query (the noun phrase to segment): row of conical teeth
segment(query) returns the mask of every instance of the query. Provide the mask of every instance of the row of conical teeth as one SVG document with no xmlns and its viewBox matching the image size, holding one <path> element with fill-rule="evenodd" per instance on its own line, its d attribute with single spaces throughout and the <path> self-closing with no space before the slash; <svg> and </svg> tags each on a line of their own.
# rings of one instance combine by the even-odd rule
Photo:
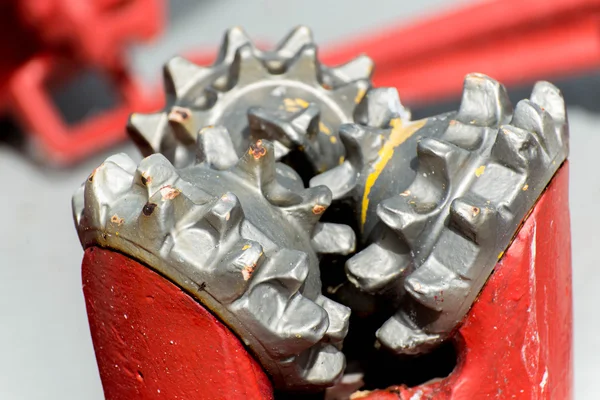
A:
<svg viewBox="0 0 600 400">
<path fill-rule="evenodd" d="M 202 67 L 180 57 L 174 57 L 164 67 L 165 87 L 170 105 L 166 111 L 153 114 L 133 114 L 128 124 L 128 132 L 145 156 L 160 152 L 177 165 L 188 165 L 190 160 L 188 147 L 196 140 L 198 131 L 217 119 L 222 111 L 211 108 L 216 104 L 225 102 L 233 88 L 271 79 L 297 81 L 318 91 L 326 102 L 333 104 L 350 120 L 357 103 L 369 88 L 373 64 L 367 56 L 360 56 L 339 67 L 323 67 L 317 57 L 315 45 L 310 30 L 301 26 L 292 31 L 272 52 L 259 51 L 241 28 L 232 28 L 226 32 L 216 61 L 212 66 Z M 330 151 L 334 156 L 322 151 L 313 131 L 319 132 L 321 103 L 307 107 L 303 104 L 297 108 L 298 113 L 283 119 L 271 110 L 258 107 L 248 110 L 248 117 L 251 128 L 261 131 L 256 137 L 270 138 L 278 141 L 278 157 L 283 156 L 292 149 L 304 149 L 310 162 L 318 170 L 325 170 L 337 165 L 343 154 L 343 147 L 337 136 L 337 127 L 327 128 L 329 141 L 321 144 L 335 149 Z M 239 153 L 240 138 L 233 141 Z M 242 133 L 232 132 L 236 136 Z M 262 132 L 265 128 L 270 132 Z"/>
<path fill-rule="evenodd" d="M 404 192 L 380 202 L 377 207 L 377 217 L 390 229 L 395 232 L 410 252 L 393 251 L 382 243 L 374 243 L 347 261 L 346 268 L 349 280 L 363 290 L 373 294 L 393 289 L 395 297 L 406 291 L 412 299 L 378 331 L 378 339 L 385 345 L 398 352 L 411 353 L 423 351 L 439 343 L 462 319 L 521 223 L 568 153 L 565 106 L 558 89 L 546 82 L 537 82 L 529 100 L 519 101 L 513 113 L 505 88 L 493 80 L 477 73 L 467 76 L 460 109 L 440 138 L 427 137 L 420 140 L 417 146 L 418 169 L 415 180 Z"/>
<path fill-rule="evenodd" d="M 217 198 L 201 188 L 203 182 L 191 183 L 184 180 L 164 156 L 156 154 L 146 158 L 137 166 L 127 155 L 119 154 L 108 159 L 92 173 L 73 200 L 76 223 L 84 245 L 105 245 L 135 255 L 172 279 L 207 304 L 230 325 L 255 352 L 279 385 L 294 388 L 328 386 L 341 374 L 345 364 L 343 355 L 339 349 L 348 329 L 349 309 L 320 295 L 320 288 L 313 289 L 315 298 L 303 296 L 310 269 L 309 255 L 301 251 L 277 247 L 270 242 L 268 250 L 255 239 L 248 238 L 246 232 L 260 232 L 260 228 L 248 221 L 234 188 Z M 231 169 L 219 173 L 240 178 L 257 186 L 265 196 L 280 207 L 286 217 L 299 222 L 308 235 L 315 231 L 312 241 L 320 252 L 342 251 L 348 253 L 354 250 L 354 234 L 349 227 L 335 224 L 317 224 L 318 219 L 332 199 L 327 188 L 315 188 L 296 193 L 277 182 L 272 143 L 259 140 Z M 210 162 L 212 156 L 205 154 L 198 159 Z M 195 168 L 209 169 L 206 163 Z M 339 233 L 345 240 L 335 237 Z"/>
</svg>

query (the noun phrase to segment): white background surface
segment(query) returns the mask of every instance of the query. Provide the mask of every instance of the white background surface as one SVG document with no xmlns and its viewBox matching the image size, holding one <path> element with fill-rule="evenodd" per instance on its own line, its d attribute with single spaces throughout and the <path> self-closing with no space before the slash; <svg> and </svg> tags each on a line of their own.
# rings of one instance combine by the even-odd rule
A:
<svg viewBox="0 0 600 400">
<path fill-rule="evenodd" d="M 107 155 L 100 155 L 68 171 L 59 171 L 35 166 L 9 146 L 0 144 L 0 278 L 0 400 L 99 400 L 103 398 L 88 328 L 80 282 L 80 265 L 82 253 L 72 222 L 70 207 L 70 195 L 85 178 Z M 296 24 L 312 26 L 319 44 L 342 40 L 346 34 L 357 35 L 364 31 L 406 20 L 464 2 L 437 0 L 418 1 L 370 0 L 306 0 L 299 2 L 268 0 L 233 0 L 205 1 L 173 0 L 172 19 L 177 21 L 177 26 L 170 26 L 169 34 L 148 47 L 133 49 L 133 59 L 136 69 L 149 80 L 159 76 L 161 62 L 180 51 L 206 47 L 215 48 L 227 26 L 242 25 L 253 37 L 275 42 Z M 570 193 L 573 239 L 573 284 L 575 304 L 575 390 L 577 399 L 600 399 L 597 378 L 600 374 L 599 347 L 600 318 L 596 301 L 600 283 L 600 269 L 595 266 L 595 252 L 600 245 L 598 230 L 600 215 L 596 205 L 600 203 L 600 175 L 598 171 L 597 150 L 600 146 L 600 116 L 571 107 L 571 184 Z M 126 145 L 110 151 L 125 151 L 138 157 L 132 146 Z"/>
</svg>

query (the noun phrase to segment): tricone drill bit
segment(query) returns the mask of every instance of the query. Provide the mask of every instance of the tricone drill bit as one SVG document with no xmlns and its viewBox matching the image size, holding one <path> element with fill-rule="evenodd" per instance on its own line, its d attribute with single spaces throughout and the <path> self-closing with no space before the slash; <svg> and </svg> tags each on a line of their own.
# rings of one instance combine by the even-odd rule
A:
<svg viewBox="0 0 600 400">
<path fill-rule="evenodd" d="M 374 89 L 369 92 L 367 100 L 369 115 L 383 116 L 388 122 L 388 129 L 376 129 L 354 124 L 341 126 L 340 133 L 349 154 L 343 164 L 312 179 L 311 185 L 325 185 L 331 188 L 335 199 L 351 198 L 355 203 L 363 240 L 368 246 L 346 262 L 347 279 L 364 292 L 392 297 L 398 304 L 398 311 L 376 332 L 380 343 L 398 353 L 413 354 L 428 351 L 445 339 L 465 316 L 503 252 L 568 153 L 568 132 L 565 105 L 559 90 L 548 82 L 537 82 L 529 99 L 520 101 L 514 111 L 503 86 L 489 77 L 471 73 L 465 80 L 462 102 L 458 111 L 419 121 L 409 121 L 403 114 L 396 92 L 390 89 Z"/>
</svg>

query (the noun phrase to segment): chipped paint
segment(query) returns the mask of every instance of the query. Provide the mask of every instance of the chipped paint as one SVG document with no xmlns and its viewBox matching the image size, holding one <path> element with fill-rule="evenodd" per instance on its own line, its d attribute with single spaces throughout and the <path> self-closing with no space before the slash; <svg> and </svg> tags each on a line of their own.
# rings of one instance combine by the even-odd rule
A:
<svg viewBox="0 0 600 400">
<path fill-rule="evenodd" d="M 423 127 L 427 121 L 426 119 L 405 123 L 400 118 L 396 118 L 389 122 L 392 128 L 389 138 L 379 152 L 379 158 L 373 167 L 372 171 L 367 177 L 362 201 L 361 218 L 361 229 L 363 229 L 366 219 L 369 203 L 369 195 L 372 188 L 383 170 L 393 155 L 396 147 L 400 145 L 413 135 L 417 131 Z"/>
<path fill-rule="evenodd" d="M 331 134 L 331 130 L 322 122 L 320 120 L 319 125 L 319 130 L 324 133 L 324 134 L 329 135 Z"/>
</svg>

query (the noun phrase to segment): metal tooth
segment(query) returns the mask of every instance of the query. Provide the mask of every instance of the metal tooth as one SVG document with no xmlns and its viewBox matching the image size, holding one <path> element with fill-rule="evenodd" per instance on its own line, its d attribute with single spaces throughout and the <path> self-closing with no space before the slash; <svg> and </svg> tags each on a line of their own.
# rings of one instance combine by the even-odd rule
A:
<svg viewBox="0 0 600 400">
<path fill-rule="evenodd" d="M 132 175 L 134 174 L 136 169 L 137 169 L 137 165 L 127 154 L 123 153 L 118 153 L 107 158 L 104 163 L 110 163 L 114 164 L 123 170 L 127 172 Z"/>
<path fill-rule="evenodd" d="M 97 168 L 88 178 L 85 183 L 84 194 L 84 201 L 85 205 L 96 212 L 94 218 L 102 223 L 106 223 L 111 219 L 107 213 L 110 205 L 117 201 L 121 196 L 127 192 L 131 185 L 133 179 L 131 174 L 115 163 L 107 160 Z M 103 230 L 106 227 L 102 226 Z"/>
<path fill-rule="evenodd" d="M 258 140 L 243 154 L 234 168 L 234 172 L 241 174 L 247 178 L 259 188 L 263 188 L 275 180 L 275 161 L 273 144 L 265 140 Z"/>
<path fill-rule="evenodd" d="M 326 186 L 318 186 L 303 190 L 302 195 L 302 201 L 298 204 L 286 207 L 282 209 L 287 216 L 295 220 L 304 229 L 310 232 L 312 231 L 322 215 L 331 203 L 332 199 L 331 191 Z"/>
<path fill-rule="evenodd" d="M 210 285 L 205 288 L 211 295 L 224 304 L 229 304 L 241 297 L 245 292 L 249 286 L 256 271 L 261 269 L 265 259 L 262 246 L 258 243 L 252 240 L 242 239 L 235 244 L 232 250 L 227 253 L 210 272 L 213 276 Z"/>
<path fill-rule="evenodd" d="M 417 146 L 417 155 L 419 162 L 419 173 L 422 177 L 424 173 L 430 178 L 436 180 L 442 179 L 447 180 L 461 169 L 468 156 L 468 151 L 445 141 L 434 138 L 427 137 L 420 140 Z"/>
<path fill-rule="evenodd" d="M 279 115 L 260 107 L 250 107 L 248 110 L 248 117 L 250 129 L 255 132 L 262 132 L 289 147 L 307 146 L 311 146 L 308 142 L 308 137 L 313 136 L 318 132 L 319 114 L 319 109 L 315 104 L 312 104 L 289 117 L 283 118 Z"/>
<path fill-rule="evenodd" d="M 255 82 L 257 77 L 266 76 L 268 73 L 266 67 L 256 55 L 256 50 L 252 44 L 247 44 L 242 46 L 236 51 L 234 60 L 229 69 L 229 73 L 227 77 L 227 83 L 226 87 L 220 87 L 213 84 L 218 90 L 227 90 L 236 85 L 243 86 Z"/>
<path fill-rule="evenodd" d="M 387 127 L 392 119 L 399 117 L 404 120 L 410 120 L 410 111 L 401 104 L 397 89 L 393 88 L 374 88 L 369 90 L 357 106 L 354 113 L 356 123 L 368 126 L 383 128 Z"/>
<path fill-rule="evenodd" d="M 464 87 L 460 107 L 457 116 L 458 121 L 468 124 L 474 124 L 478 126 L 497 126 L 501 124 L 506 123 L 510 120 L 512 106 L 505 88 L 502 84 L 485 75 L 476 73 L 473 73 L 466 76 L 464 83 Z"/>
<path fill-rule="evenodd" d="M 547 154 L 554 154 L 560 146 L 559 139 L 556 134 L 553 118 L 539 106 L 528 100 L 521 100 L 516 106 L 513 118 L 510 124 L 533 133 L 536 137 Z"/>
<path fill-rule="evenodd" d="M 308 350 L 300 356 L 301 371 L 304 370 L 303 379 L 306 383 L 307 387 L 311 387 L 315 388 L 329 386 L 333 382 L 337 381 L 342 375 L 345 368 L 345 357 L 335 346 L 328 344 L 320 344 Z"/>
<path fill-rule="evenodd" d="M 326 332 L 325 337 L 339 349 L 341 349 L 343 340 L 348 332 L 350 315 L 351 313 L 350 308 L 331 300 L 323 295 L 319 295 L 315 301 L 315 303 L 322 307 L 327 313 L 329 321 L 329 325 Z"/>
<path fill-rule="evenodd" d="M 171 129 L 176 138 L 182 143 L 189 146 L 195 144 L 196 136 L 193 120 L 193 113 L 191 109 L 185 107 L 173 106 L 167 116 L 168 122 Z"/>
<path fill-rule="evenodd" d="M 157 153 L 158 154 L 153 154 L 143 159 L 138 166 L 135 172 L 133 181 L 135 186 L 137 186 L 145 190 L 148 195 L 152 195 L 165 186 L 174 184 L 178 177 L 178 176 L 173 166 L 164 155 Z"/>
<path fill-rule="evenodd" d="M 383 146 L 384 142 L 384 136 L 389 135 L 389 130 L 383 130 L 366 126 L 362 126 L 357 124 L 345 124 L 339 127 L 340 136 L 346 148 L 347 154 L 347 158 L 359 171 L 368 164 L 376 160 L 379 152 Z"/>
<path fill-rule="evenodd" d="M 382 247 L 378 243 L 374 243 L 355 255 L 347 261 L 345 267 L 348 280 L 361 290 L 373 294 L 382 292 L 387 290 L 397 283 L 411 265 L 410 257 L 393 252 Z"/>
<path fill-rule="evenodd" d="M 215 64 L 231 64 L 233 61 L 239 48 L 251 43 L 249 38 L 242 28 L 238 27 L 233 27 L 225 32 Z"/>
<path fill-rule="evenodd" d="M 362 54 L 348 62 L 332 69 L 333 73 L 346 81 L 352 81 L 364 79 L 370 79 L 373 73 L 374 63 L 372 59 L 366 55 Z"/>
<path fill-rule="evenodd" d="M 269 259 L 257 273 L 252 282 L 253 285 L 268 283 L 274 283 L 286 289 L 285 293 L 290 298 L 298 292 L 304 283 L 309 273 L 308 259 L 305 253 L 289 249 L 282 249 L 268 258 Z"/>
<path fill-rule="evenodd" d="M 336 101 L 341 109 L 349 109 L 351 110 L 358 105 L 366 94 L 370 86 L 369 80 L 357 80 L 344 85 L 334 89 L 333 92 L 336 98 Z"/>
<path fill-rule="evenodd" d="M 329 323 L 327 312 L 321 307 L 314 302 L 297 293 L 287 304 L 283 316 L 277 320 L 275 329 L 283 339 L 289 339 L 293 341 L 296 348 L 287 354 L 298 354 L 298 352 L 322 340 L 327 331 Z"/>
<path fill-rule="evenodd" d="M 166 122 L 166 117 L 165 113 L 159 112 L 160 113 L 146 114 L 133 113 L 130 117 L 127 124 L 127 131 L 132 140 L 133 140 L 143 156 L 148 156 L 154 153 L 160 152 L 162 149 L 162 144 L 165 134 L 159 127 Z"/>
<path fill-rule="evenodd" d="M 317 50 L 315 44 L 309 44 L 302 47 L 302 48 L 295 56 L 295 57 L 288 62 L 288 67 L 286 73 L 286 78 L 297 80 L 309 85 L 312 84 L 319 84 L 322 79 L 322 73 L 320 63 L 317 57 Z"/>
<path fill-rule="evenodd" d="M 304 184 L 301 178 L 295 170 L 291 167 L 285 164 L 279 162 L 275 164 L 276 174 L 276 179 L 279 184 L 289 190 L 297 193 L 303 191 L 305 188 Z"/>
<path fill-rule="evenodd" d="M 380 327 L 376 333 L 377 338 L 384 346 L 397 353 L 414 355 L 429 351 L 441 343 L 444 339 L 443 335 L 426 333 L 415 327 L 412 323 L 405 321 L 402 314 L 398 313 L 390 318 Z"/>
<path fill-rule="evenodd" d="M 227 192 L 215 203 L 207 213 L 205 217 L 212 227 L 217 231 L 219 235 L 218 239 L 221 244 L 226 242 L 228 236 L 233 232 L 237 230 L 239 234 L 239 228 L 244 216 L 242 208 L 237 197 L 234 193 Z"/>
<path fill-rule="evenodd" d="M 179 215 L 183 215 L 186 211 L 191 209 L 194 205 L 180 189 L 174 185 L 165 185 L 149 197 L 148 201 L 141 210 L 138 221 L 138 229 L 145 233 L 145 237 L 153 240 L 164 241 L 164 239 L 175 227 Z"/>
<path fill-rule="evenodd" d="M 495 141 L 492 151 L 492 156 L 505 166 L 517 171 L 524 171 L 529 169 L 530 163 L 539 158 L 539 144 L 531 132 L 510 125 L 501 127 Z"/>
<path fill-rule="evenodd" d="M 326 186 L 331 190 L 333 200 L 339 200 L 350 196 L 358 183 L 358 176 L 359 172 L 349 161 L 345 161 L 340 165 L 312 178 L 309 183 L 309 187 Z"/>
<path fill-rule="evenodd" d="M 435 256 L 430 256 L 422 265 L 408 276 L 404 283 L 404 288 L 411 296 L 415 300 L 427 308 L 439 312 L 461 306 L 469 294 L 471 288 L 471 283 L 466 281 L 455 272 L 449 269 L 442 260 L 438 260 Z"/>
<path fill-rule="evenodd" d="M 484 202 L 477 202 L 464 198 L 457 198 L 452 201 L 450 208 L 450 223 L 465 237 L 477 244 L 481 245 L 483 241 L 495 232 L 493 225 L 497 214 L 496 209 Z"/>
<path fill-rule="evenodd" d="M 286 58 L 292 57 L 300 51 L 304 46 L 309 45 L 314 43 L 313 35 L 311 31 L 308 27 L 304 26 L 298 26 L 291 31 L 287 36 L 280 41 L 276 48 L 276 52 L 282 56 Z"/>
<path fill-rule="evenodd" d="M 219 170 L 224 170 L 233 166 L 239 161 L 230 135 L 227 129 L 222 126 L 210 126 L 201 129 L 198 133 L 196 143 L 196 163 L 207 163 L 211 168 Z"/>
<path fill-rule="evenodd" d="M 337 254 L 346 255 L 355 251 L 356 241 L 356 237 L 352 228 L 346 225 L 331 223 L 317 223 L 312 235 L 311 242 L 313 249 L 320 254 Z"/>
<path fill-rule="evenodd" d="M 561 125 L 566 124 L 567 118 L 566 106 L 561 91 L 555 86 L 549 82 L 545 81 L 538 81 L 534 86 L 530 98 L 532 102 L 539 105 L 544 110 L 549 113 L 557 125 Z"/>
<path fill-rule="evenodd" d="M 386 225 L 398 234 L 407 243 L 412 246 L 417 242 L 430 217 L 429 213 L 436 209 L 437 202 L 428 202 L 422 205 L 414 204 L 410 202 L 417 203 L 408 198 L 402 197 L 393 197 L 380 202 L 377 206 L 376 212 L 379 219 Z"/>
<path fill-rule="evenodd" d="M 165 90 L 167 94 L 173 96 L 178 99 L 184 98 L 191 88 L 192 88 L 200 81 L 209 77 L 214 72 L 209 68 L 201 67 L 182 57 L 177 56 L 170 59 L 165 65 L 163 69 L 163 73 L 165 85 Z"/>
</svg>

